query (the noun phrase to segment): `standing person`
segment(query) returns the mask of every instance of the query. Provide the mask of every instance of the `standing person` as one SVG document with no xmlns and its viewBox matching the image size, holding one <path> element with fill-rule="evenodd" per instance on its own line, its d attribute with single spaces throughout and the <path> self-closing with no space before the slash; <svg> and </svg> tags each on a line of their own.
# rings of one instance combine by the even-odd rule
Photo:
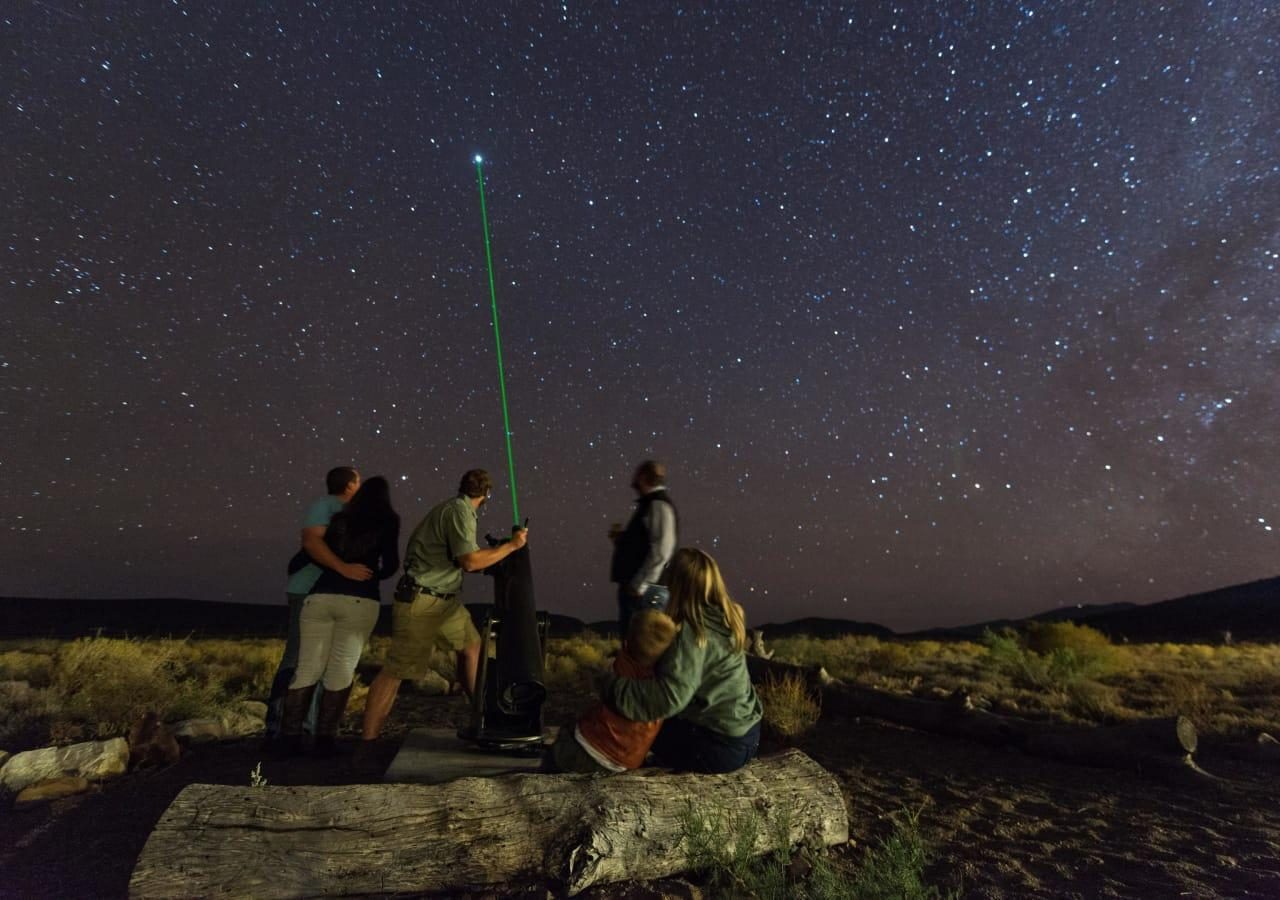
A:
<svg viewBox="0 0 1280 900">
<path fill-rule="evenodd" d="M 405 555 L 405 573 L 397 585 L 393 613 L 393 636 L 386 663 L 369 687 L 362 727 L 363 740 L 357 752 L 357 765 L 363 767 L 371 760 L 372 744 L 379 736 L 403 680 L 425 677 L 433 648 L 438 644 L 455 652 L 458 678 L 469 697 L 474 693 L 481 641 L 468 612 L 458 598 L 465 572 L 477 572 L 502 560 L 527 543 L 527 529 L 516 528 L 510 540 L 489 549 L 479 549 L 476 538 L 478 511 L 489 499 L 492 485 L 489 474 L 481 468 L 464 473 L 456 496 L 433 507 L 410 535 Z"/>
<path fill-rule="evenodd" d="M 297 668 L 285 699 L 282 720 L 283 750 L 291 755 L 301 750 L 303 719 L 312 702 L 317 682 L 324 680 L 314 738 L 316 754 L 330 755 L 335 751 L 336 734 L 350 694 L 356 665 L 378 619 L 380 603 L 379 581 L 393 575 L 400 566 L 399 547 L 400 520 L 391 505 L 388 481 L 381 476 L 367 480 L 343 509 L 334 515 L 323 538 L 327 546 L 344 563 L 358 565 L 375 573 L 373 578 L 351 579 L 333 570 L 323 571 L 303 604 L 299 625 L 300 643 Z"/>
<path fill-rule="evenodd" d="M 366 566 L 347 563 L 337 557 L 324 541 L 326 530 L 333 516 L 343 508 L 360 487 L 360 474 L 353 467 L 341 466 L 331 469 L 326 476 L 327 495 L 314 501 L 308 506 L 303 518 L 300 537 L 301 551 L 294 557 L 305 564 L 296 570 L 291 560 L 289 578 L 286 588 L 289 616 L 285 649 L 272 684 L 266 720 L 266 735 L 269 742 L 279 737 L 284 699 L 297 667 L 299 643 L 299 622 L 304 600 L 325 568 L 332 570 L 345 577 L 357 581 L 370 578 L 372 573 Z M 318 707 L 318 699 L 304 721 L 304 730 L 313 734 Z"/>
<path fill-rule="evenodd" d="M 670 602 L 666 611 L 681 628 L 673 644 L 656 664 L 653 679 L 606 675 L 602 688 L 603 702 L 631 721 L 666 719 L 651 749 L 658 764 L 687 771 L 721 773 L 734 771 L 747 763 L 758 751 L 762 706 L 748 675 L 745 652 L 748 645 L 743 608 L 730 598 L 716 562 L 701 550 L 682 548 L 675 554 L 670 571 Z"/>
<path fill-rule="evenodd" d="M 626 527 L 611 529 L 610 536 L 614 543 L 610 579 L 618 585 L 619 627 L 621 636 L 627 636 L 630 616 L 639 609 L 650 608 L 663 609 L 667 603 L 670 592 L 659 581 L 675 550 L 678 539 L 678 518 L 676 509 L 666 489 L 666 468 L 662 463 L 648 459 L 635 470 L 631 485 L 638 495 L 636 509 Z"/>
</svg>

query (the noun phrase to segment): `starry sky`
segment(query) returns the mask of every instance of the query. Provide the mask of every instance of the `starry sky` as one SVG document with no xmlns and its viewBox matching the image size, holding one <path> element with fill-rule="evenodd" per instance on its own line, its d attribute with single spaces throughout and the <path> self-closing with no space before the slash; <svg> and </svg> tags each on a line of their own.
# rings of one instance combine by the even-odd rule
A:
<svg viewBox="0 0 1280 900">
<path fill-rule="evenodd" d="M 1269 2 L 769 3 L 132 3 L 19 0 L 0 13 L 3 228 L 0 315 L 0 569 L 8 596 L 138 596 L 279 602 L 302 511 L 334 464 L 389 476 L 406 531 L 474 465 L 491 469 L 499 485 L 480 527 L 501 534 L 512 520 L 474 156 L 482 153 L 521 517 L 528 516 L 540 607 L 592 620 L 614 615 L 606 528 L 630 515 L 630 471 L 647 456 L 666 461 L 686 543 L 709 550 L 753 623 L 818 615 L 874 621 L 902 630 L 1032 613 L 1062 604 L 1157 600 L 1280 573 L 1280 486 L 1273 443 L 1280 424 L 1280 8 Z M 491 583 L 473 577 L 466 598 L 484 601 Z"/>
</svg>

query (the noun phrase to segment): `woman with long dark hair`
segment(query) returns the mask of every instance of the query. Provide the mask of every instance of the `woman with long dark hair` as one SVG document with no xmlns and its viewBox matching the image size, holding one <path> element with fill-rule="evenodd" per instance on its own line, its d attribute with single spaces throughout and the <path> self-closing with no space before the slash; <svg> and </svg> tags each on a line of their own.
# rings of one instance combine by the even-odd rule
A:
<svg viewBox="0 0 1280 900">
<path fill-rule="evenodd" d="M 300 644 L 298 665 L 286 698 L 281 722 L 285 754 L 295 754 L 301 750 L 302 722 L 318 682 L 324 682 L 315 734 L 315 751 L 325 756 L 334 753 L 337 730 L 346 707 L 359 657 L 376 624 L 380 606 L 379 581 L 395 574 L 400 565 L 399 544 L 400 520 L 391 505 L 388 481 L 379 475 L 365 481 L 344 508 L 333 517 L 325 533 L 325 542 L 343 562 L 365 564 L 375 575 L 367 581 L 354 581 L 326 568 L 304 601 L 300 622 Z"/>
</svg>

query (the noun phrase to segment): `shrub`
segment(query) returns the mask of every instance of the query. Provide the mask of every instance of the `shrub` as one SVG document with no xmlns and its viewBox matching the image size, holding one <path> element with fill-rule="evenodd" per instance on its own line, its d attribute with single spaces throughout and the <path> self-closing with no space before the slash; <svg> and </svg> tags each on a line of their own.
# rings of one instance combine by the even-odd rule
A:
<svg viewBox="0 0 1280 900">
<path fill-rule="evenodd" d="M 1069 710 L 1075 715 L 1084 720 L 1100 723 L 1113 722 L 1123 717 L 1124 711 L 1118 690 L 1090 681 L 1078 681 L 1067 685 L 1065 692 L 1067 696 Z"/>
<path fill-rule="evenodd" d="M 917 812 L 894 817 L 894 830 L 865 851 L 860 867 L 852 875 L 851 883 L 842 891 L 839 884 L 824 886 L 829 892 L 821 895 L 836 898 L 901 898 L 905 900 L 930 900 L 943 896 L 938 889 L 925 883 L 924 870 L 930 860 L 930 852 L 919 832 Z"/>
<path fill-rule="evenodd" d="M 884 674 L 891 674 L 906 668 L 911 664 L 913 659 L 912 652 L 899 643 L 884 643 L 869 653 L 868 658 L 868 667 L 873 671 Z"/>
<path fill-rule="evenodd" d="M 0 653 L 0 681 L 27 681 L 31 687 L 47 687 L 51 681 L 53 669 L 53 654 L 34 652 L 23 650 L 13 650 Z"/>
<path fill-rule="evenodd" d="M 780 677 L 770 675 L 758 690 L 764 710 L 764 721 L 767 727 L 784 738 L 793 739 L 803 734 L 813 727 L 820 717 L 821 707 L 817 693 L 809 688 L 803 676 L 798 673 L 789 673 Z"/>
<path fill-rule="evenodd" d="M 93 735 L 105 737 L 123 734 L 134 720 L 147 710 L 156 710 L 163 719 L 168 718 L 210 714 L 218 709 L 223 698 L 218 688 L 203 675 L 186 671 L 179 657 L 179 641 L 145 642 L 134 640 L 99 638 L 83 638 L 65 645 L 58 653 L 53 676 L 54 687 L 64 700 L 66 713 L 71 719 L 83 723 Z"/>
<path fill-rule="evenodd" d="M 894 830 L 865 853 L 859 867 L 852 870 L 831 860 L 824 851 L 799 851 L 808 863 L 808 876 L 793 878 L 791 863 L 792 816 L 784 809 L 773 825 L 773 846 L 781 850 L 757 856 L 756 852 L 762 841 L 760 818 L 749 812 L 736 816 L 698 811 L 691 802 L 681 818 L 681 836 L 690 866 L 705 878 L 711 898 L 754 898 L 758 900 L 881 900 L 887 898 L 910 900 L 934 900 L 943 896 L 937 889 L 926 884 L 924 870 L 930 855 L 917 827 L 918 813 L 894 819 Z"/>
<path fill-rule="evenodd" d="M 1119 652 L 1106 637 L 1094 629 L 1068 622 L 1055 623 L 1031 623 L 1022 637 L 1008 628 L 998 633 L 987 630 L 982 641 L 987 648 L 989 662 L 1026 688 L 1064 690 L 1070 685 L 1083 679 L 1095 677 L 1114 670 L 1119 663 Z"/>
</svg>

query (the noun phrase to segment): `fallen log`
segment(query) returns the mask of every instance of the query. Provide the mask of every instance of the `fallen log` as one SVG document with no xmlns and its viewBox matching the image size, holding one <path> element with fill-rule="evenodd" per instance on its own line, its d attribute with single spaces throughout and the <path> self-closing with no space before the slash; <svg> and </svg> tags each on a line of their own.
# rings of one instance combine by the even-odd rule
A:
<svg viewBox="0 0 1280 900">
<path fill-rule="evenodd" d="M 449 892 L 548 881 L 573 895 L 592 885 L 666 877 L 689 868 L 683 836 L 690 815 L 719 817 L 727 824 L 753 816 L 756 855 L 800 843 L 823 847 L 848 841 L 848 816 L 835 778 L 803 753 L 792 750 L 756 760 L 737 772 L 725 775 L 672 774 L 655 769 L 610 776 L 517 774 L 493 778 L 464 778 L 442 785 L 354 785 L 339 787 L 247 787 L 192 785 L 182 791 L 161 818 L 143 850 L 130 881 L 131 898 L 246 896 L 265 898 Z"/>
<path fill-rule="evenodd" d="M 1181 780 L 1185 776 L 1212 778 L 1193 762 L 1198 740 L 1195 725 L 1185 716 L 1135 720 L 1111 726 L 1075 726 L 1003 716 L 972 707 L 968 697 L 960 693 L 945 701 L 928 700 L 843 684 L 830 678 L 822 667 L 794 665 L 774 659 L 748 657 L 748 666 L 754 680 L 792 676 L 803 678 L 811 688 L 820 689 L 823 712 L 846 716 L 875 718 L 922 731 L 967 739 L 991 746 L 1016 748 L 1031 755 L 1082 765 L 1139 772 Z"/>
</svg>

